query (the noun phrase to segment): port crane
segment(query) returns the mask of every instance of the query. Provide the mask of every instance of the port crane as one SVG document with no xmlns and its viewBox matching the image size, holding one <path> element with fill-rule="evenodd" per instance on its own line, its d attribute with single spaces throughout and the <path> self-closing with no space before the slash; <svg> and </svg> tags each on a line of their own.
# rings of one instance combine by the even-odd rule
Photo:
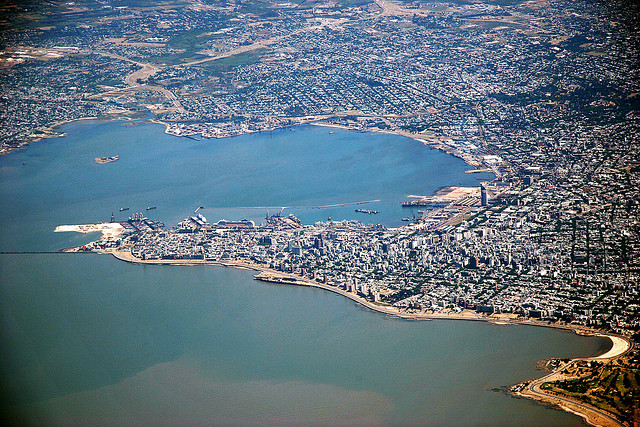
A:
<svg viewBox="0 0 640 427">
<path fill-rule="evenodd" d="M 366 204 L 380 202 L 380 200 L 369 200 L 367 201 L 361 201 L 342 203 L 332 204 L 313 206 L 253 206 L 231 207 L 224 206 L 214 207 L 209 207 L 201 206 L 196 209 L 194 213 L 198 213 L 200 210 L 209 209 L 244 209 L 275 210 L 280 209 L 279 214 L 281 214 L 284 210 L 289 209 L 325 209 L 329 208 L 338 207 Z"/>
</svg>

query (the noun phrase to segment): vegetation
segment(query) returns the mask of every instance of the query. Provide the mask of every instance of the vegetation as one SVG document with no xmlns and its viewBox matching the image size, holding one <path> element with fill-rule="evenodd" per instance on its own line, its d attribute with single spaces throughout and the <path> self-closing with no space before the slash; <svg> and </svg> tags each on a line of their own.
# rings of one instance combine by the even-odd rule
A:
<svg viewBox="0 0 640 427">
<path fill-rule="evenodd" d="M 628 356 L 602 364 L 598 362 L 577 362 L 573 372 L 578 378 L 542 384 L 542 388 L 547 392 L 581 401 L 610 413 L 624 421 L 636 424 L 640 422 L 640 368 L 639 359 Z"/>
</svg>

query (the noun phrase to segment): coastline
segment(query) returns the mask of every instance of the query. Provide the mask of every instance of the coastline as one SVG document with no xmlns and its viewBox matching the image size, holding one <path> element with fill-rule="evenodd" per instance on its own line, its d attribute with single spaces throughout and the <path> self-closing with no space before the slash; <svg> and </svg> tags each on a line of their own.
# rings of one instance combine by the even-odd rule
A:
<svg viewBox="0 0 640 427">
<path fill-rule="evenodd" d="M 203 139 L 212 139 L 210 138 L 218 139 L 231 138 L 231 137 L 271 131 L 275 130 L 280 128 L 267 128 L 259 130 L 246 130 L 241 132 L 222 135 L 223 136 L 205 136 L 201 133 L 197 133 L 181 135 L 171 132 L 171 124 L 176 122 L 170 122 L 161 120 L 154 118 L 150 118 L 152 119 L 148 119 L 151 123 L 163 125 L 165 129 L 164 128 L 164 133 L 168 135 L 180 138 L 190 138 L 196 140 L 202 140 L 194 137 L 199 135 Z"/>
<path fill-rule="evenodd" d="M 588 361 L 609 362 L 623 356 L 633 349 L 633 343 L 624 337 L 610 334 L 595 333 L 591 335 L 609 338 L 613 345 L 608 351 L 600 355 L 589 357 L 571 359 L 543 377 L 523 382 L 517 385 L 521 389 L 510 392 L 516 396 L 534 400 L 579 416 L 589 425 L 610 427 L 608 426 L 623 427 L 627 425 L 608 412 L 594 407 L 583 402 L 546 392 L 542 387 L 543 383 L 561 380 L 569 380 L 576 377 L 565 373 L 567 368 L 581 361 Z M 576 333 L 583 334 L 585 332 L 576 330 Z"/>
<path fill-rule="evenodd" d="M 136 119 L 124 116 L 108 117 L 87 116 L 78 118 L 57 121 L 47 125 L 41 130 L 36 130 L 33 134 L 22 139 L 19 145 L 14 147 L 0 147 L 0 156 L 6 155 L 19 150 L 23 150 L 32 143 L 39 142 L 45 139 L 53 139 L 67 136 L 68 135 L 65 131 L 60 133 L 55 131 L 56 128 L 70 123 L 82 121 L 91 121 L 93 120 L 106 122 L 115 121 L 131 121 Z"/>
<path fill-rule="evenodd" d="M 456 148 L 445 143 L 441 137 L 431 136 L 433 137 L 422 136 L 406 131 L 397 130 L 393 131 L 381 129 L 363 129 L 363 131 L 393 135 L 405 137 L 419 142 L 427 146 L 458 158 L 462 160 L 474 169 L 465 173 L 472 173 L 480 171 L 490 173 L 497 177 L 496 172 L 485 164 L 480 158 L 468 153 L 462 153 Z M 302 121 L 284 126 L 267 128 L 258 130 L 247 130 L 237 134 L 232 134 L 214 137 L 217 139 L 222 139 L 231 137 L 271 131 L 302 125 L 309 125 L 321 127 L 334 128 L 350 131 L 362 131 L 359 129 L 347 126 L 323 122 L 329 117 L 322 117 L 321 119 Z M 164 121 L 154 117 L 146 120 L 152 123 L 164 126 L 164 133 L 176 137 L 189 137 L 192 135 L 178 135 L 170 131 L 170 127 L 173 122 Z M 203 137 L 208 139 L 210 137 Z"/>
<path fill-rule="evenodd" d="M 362 129 L 366 132 L 372 132 L 393 135 L 401 136 L 412 139 L 432 148 L 461 159 L 475 170 L 488 168 L 487 167 L 482 160 L 470 154 L 465 154 L 458 151 L 455 147 L 451 147 L 442 140 L 442 138 L 434 136 L 430 137 L 426 136 L 420 137 L 422 136 L 407 131 L 395 130 L 395 131 L 380 129 Z M 309 123 L 310 125 L 322 127 L 334 128 L 352 131 L 360 131 L 360 129 L 354 128 L 347 126 L 317 121 Z M 489 168 L 489 173 L 496 174 L 493 170 Z"/>
<path fill-rule="evenodd" d="M 610 426 L 621 427 L 625 427 L 625 424 L 617 419 L 609 413 L 586 404 L 566 397 L 553 395 L 545 392 L 541 387 L 543 383 L 559 380 L 566 379 L 562 372 L 566 368 L 576 362 L 584 360 L 592 360 L 596 358 L 576 358 L 570 360 L 562 365 L 554 371 L 540 378 L 521 383 L 523 387 L 520 391 L 512 392 L 513 396 L 526 398 L 537 401 L 544 405 L 558 408 L 562 410 L 580 416 L 588 425 L 608 427 Z M 621 353 L 611 357 L 605 360 L 611 360 L 620 356 L 627 352 L 630 348 Z"/>
<path fill-rule="evenodd" d="M 75 119 L 63 120 L 48 125 L 41 130 L 37 131 L 23 139 L 18 146 L 9 148 L 5 147 L 0 148 L 0 156 L 8 154 L 23 149 L 30 144 L 41 141 L 45 139 L 52 139 L 67 136 L 65 132 L 61 133 L 55 132 L 55 128 L 70 123 L 77 121 L 90 120 L 96 120 L 99 118 L 91 116 L 89 117 L 83 117 Z"/>
<path fill-rule="evenodd" d="M 497 321 L 505 323 L 529 324 L 525 322 L 507 322 L 501 318 L 491 318 L 466 310 L 456 314 L 441 313 L 429 313 L 422 312 L 418 313 L 404 312 L 394 307 L 376 304 L 357 295 L 337 287 L 315 281 L 296 275 L 275 270 L 252 263 L 236 260 L 223 261 L 183 259 L 163 260 L 144 260 L 133 257 L 130 252 L 113 250 L 101 252 L 99 253 L 112 255 L 119 260 L 135 264 L 154 265 L 181 265 L 185 266 L 208 265 L 237 268 L 247 270 L 255 271 L 259 273 L 265 273 L 273 277 L 286 278 L 291 280 L 274 282 L 288 285 L 313 287 L 326 290 L 343 296 L 350 299 L 359 305 L 388 316 L 409 320 L 437 320 L 441 319 L 454 320 L 486 321 L 490 322 Z"/>
<path fill-rule="evenodd" d="M 564 368 L 578 361 L 609 361 L 622 356 L 634 347 L 627 338 L 587 328 L 564 324 L 553 324 L 532 320 L 524 320 L 502 316 L 482 315 L 466 310 L 456 313 L 405 312 L 393 307 L 376 304 L 346 290 L 289 273 L 285 273 L 252 263 L 238 260 L 221 261 L 203 260 L 144 260 L 133 257 L 129 251 L 108 250 L 100 253 L 113 255 L 116 259 L 135 264 L 176 265 L 210 265 L 236 268 L 258 272 L 255 279 L 278 284 L 311 287 L 326 290 L 343 296 L 363 307 L 388 316 L 402 319 L 419 321 L 442 320 L 482 321 L 500 325 L 523 325 L 554 328 L 573 332 L 580 335 L 608 338 L 613 346 L 604 353 L 599 355 L 572 359 L 552 372 L 537 379 L 523 382 L 522 390 L 510 393 L 514 396 L 528 398 L 579 416 L 588 424 L 596 426 L 609 426 L 624 427 L 625 425 L 610 414 L 574 400 L 545 393 L 540 386 L 545 382 L 555 380 L 562 376 Z"/>
<path fill-rule="evenodd" d="M 496 172 L 485 164 L 481 159 L 469 153 L 462 153 L 457 148 L 446 143 L 441 137 L 431 136 L 422 136 L 407 131 L 397 130 L 393 131 L 381 129 L 360 129 L 347 126 L 324 122 L 328 117 L 312 120 L 304 120 L 285 126 L 253 130 L 247 130 L 242 132 L 214 137 L 217 139 L 269 131 L 306 124 L 315 126 L 341 129 L 351 131 L 359 131 L 380 133 L 401 136 L 412 139 L 432 148 L 461 159 L 474 169 L 468 172 L 487 171 L 497 177 Z M 88 116 L 75 119 L 57 121 L 48 125 L 33 136 L 29 136 L 22 140 L 19 146 L 8 148 L 4 147 L 0 148 L 0 156 L 23 149 L 31 143 L 40 141 L 44 139 L 50 139 L 67 136 L 67 133 L 56 133 L 55 128 L 72 122 L 90 120 L 118 121 L 119 120 L 133 120 L 126 117 L 119 117 L 102 118 L 95 116 Z M 164 126 L 164 133 L 170 135 L 178 137 L 185 137 L 189 135 L 177 135 L 169 131 L 172 122 L 164 121 L 154 117 L 146 119 L 150 122 Z"/>
<path fill-rule="evenodd" d="M 600 331 L 570 325 L 550 324 L 533 320 L 522 320 L 493 316 L 479 315 L 474 312 L 464 311 L 460 313 L 446 313 L 406 312 L 392 307 L 375 304 L 354 294 L 333 286 L 327 285 L 296 276 L 295 281 L 288 284 L 313 287 L 326 290 L 339 294 L 352 300 L 357 304 L 382 314 L 407 320 L 452 320 L 485 321 L 500 325 L 518 324 L 570 330 L 587 335 L 595 335 L 609 338 L 612 343 L 612 349 L 592 359 L 611 360 L 622 355 L 632 346 L 629 342 L 620 337 L 604 334 Z M 283 275 L 283 273 L 246 262 L 238 261 L 219 262 L 213 261 L 183 260 L 170 260 L 146 261 L 124 256 L 113 253 L 114 257 L 127 262 L 141 264 L 198 265 L 215 265 Z M 523 395 L 525 397 L 558 406 L 569 412 L 575 412 L 589 420 L 589 415 L 584 415 L 579 409 L 572 409 L 571 402 L 559 402 L 554 398 L 541 391 L 537 394 Z M 436 142 L 431 143 L 407 133 L 368 129 L 367 132 L 376 132 L 404 136 L 423 143 L 437 149 Z M 51 129 L 71 122 L 83 120 L 100 120 L 96 117 L 87 117 L 66 121 L 59 122 L 46 129 Z M 355 129 L 344 126 L 322 123 L 308 123 L 316 126 L 331 127 L 349 130 Z M 165 123 L 155 119 L 147 119 L 151 122 L 161 124 Z M 121 120 L 123 118 L 108 118 L 104 121 Z M 446 154 L 456 155 L 448 151 L 443 150 Z M 537 380 L 543 382 L 547 377 Z M 581 358 L 572 360 L 574 361 L 585 359 Z M 455 156 L 460 158 L 466 162 L 463 157 Z M 57 137 L 63 135 L 53 135 Z M 616 346 L 616 342 L 621 345 Z"/>
<path fill-rule="evenodd" d="M 580 335 L 608 338 L 613 346 L 603 354 L 584 358 L 577 358 L 573 360 L 611 360 L 624 354 L 632 348 L 631 342 L 624 337 L 612 334 L 606 334 L 601 331 L 573 325 L 549 323 L 533 320 L 526 320 L 502 316 L 482 315 L 466 310 L 456 313 L 410 312 L 402 311 L 394 307 L 376 304 L 346 290 L 296 275 L 275 270 L 256 264 L 239 260 L 222 261 L 189 259 L 155 260 L 144 260 L 133 257 L 129 251 L 108 250 L 99 253 L 112 255 L 119 260 L 135 264 L 156 265 L 182 265 L 186 266 L 205 265 L 210 265 L 236 268 L 254 271 L 276 278 L 285 278 L 289 280 L 273 282 L 289 285 L 313 287 L 330 291 L 348 298 L 362 306 L 389 316 L 409 320 L 454 320 L 483 321 L 500 325 L 518 325 L 544 327 L 571 331 Z"/>
</svg>

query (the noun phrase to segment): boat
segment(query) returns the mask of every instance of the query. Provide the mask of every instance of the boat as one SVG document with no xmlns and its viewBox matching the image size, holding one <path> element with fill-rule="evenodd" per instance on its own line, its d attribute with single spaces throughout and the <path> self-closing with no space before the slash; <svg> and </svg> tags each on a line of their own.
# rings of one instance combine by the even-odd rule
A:
<svg viewBox="0 0 640 427">
<path fill-rule="evenodd" d="M 99 164 L 105 164 L 116 161 L 120 158 L 119 157 L 118 155 L 114 156 L 108 156 L 98 157 L 94 158 L 94 161 Z"/>
<path fill-rule="evenodd" d="M 151 210 L 156 209 L 156 206 L 149 206 L 145 209 L 147 210 Z"/>
<path fill-rule="evenodd" d="M 129 210 L 129 207 L 126 207 L 118 209 L 120 210 L 120 212 Z"/>
</svg>

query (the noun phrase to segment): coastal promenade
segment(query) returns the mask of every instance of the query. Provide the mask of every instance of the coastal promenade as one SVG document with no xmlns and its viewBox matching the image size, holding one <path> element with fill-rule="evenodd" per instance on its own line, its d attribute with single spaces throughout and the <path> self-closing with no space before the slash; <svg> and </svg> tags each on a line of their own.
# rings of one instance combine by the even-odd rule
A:
<svg viewBox="0 0 640 427">
<path fill-rule="evenodd" d="M 542 387 L 545 383 L 557 381 L 569 380 L 577 378 L 567 373 L 569 368 L 581 361 L 598 361 L 606 363 L 625 355 L 633 348 L 633 344 L 626 338 L 614 335 L 594 334 L 595 335 L 608 338 L 612 341 L 612 347 L 605 353 L 601 355 L 593 357 L 579 358 L 572 359 L 564 363 L 552 372 L 538 379 L 534 379 L 519 391 L 513 394 L 539 401 L 562 409 L 580 416 L 590 425 L 608 427 L 623 427 L 626 426 L 611 414 L 603 410 L 592 406 L 580 401 L 545 391 Z"/>
<path fill-rule="evenodd" d="M 569 379 L 562 372 L 577 361 L 584 360 L 592 360 L 598 358 L 602 358 L 603 355 L 595 358 L 591 358 L 573 359 L 563 364 L 559 368 L 547 375 L 535 380 L 531 381 L 528 386 L 520 391 L 516 395 L 540 401 L 555 406 L 559 407 L 564 410 L 575 414 L 581 417 L 590 425 L 608 427 L 622 427 L 626 426 L 610 414 L 604 411 L 581 402 L 566 397 L 548 393 L 542 389 L 542 385 L 547 382 Z M 626 353 L 632 347 L 628 346 L 624 351 L 614 340 L 614 347 L 607 354 L 609 359 L 614 359 Z M 618 337 L 608 337 L 612 339 Z"/>
<path fill-rule="evenodd" d="M 445 320 L 484 321 L 504 325 L 519 325 L 556 328 L 571 331 L 581 335 L 608 338 L 612 343 L 612 347 L 604 354 L 587 358 L 580 358 L 574 360 L 611 360 L 625 354 L 632 348 L 632 344 L 627 338 L 580 326 L 565 324 L 543 322 L 529 319 L 524 320 L 496 315 L 482 315 L 468 310 L 446 313 L 435 313 L 427 311 L 404 311 L 392 306 L 372 302 L 356 294 L 334 286 L 312 280 L 296 275 L 275 270 L 253 263 L 242 260 L 216 261 L 212 260 L 184 259 L 144 260 L 133 256 L 130 252 L 121 250 L 109 250 L 104 252 L 111 255 L 120 260 L 136 264 L 173 265 L 191 266 L 196 265 L 210 265 L 236 268 L 255 271 L 259 273 L 255 279 L 269 282 L 292 285 L 313 287 L 326 290 L 343 296 L 366 308 L 390 316 L 410 320 Z M 280 280 L 284 277 L 288 280 Z"/>
<path fill-rule="evenodd" d="M 393 306 L 374 303 L 353 293 L 337 287 L 314 281 L 289 273 L 285 273 L 248 262 L 239 260 L 223 261 L 184 259 L 158 260 L 145 260 L 134 257 L 129 251 L 114 250 L 103 252 L 111 254 L 117 259 L 136 264 L 173 265 L 191 266 L 196 265 L 210 265 L 236 268 L 255 271 L 263 275 L 262 277 L 255 277 L 259 280 L 290 285 L 313 287 L 326 290 L 343 296 L 350 299 L 360 305 L 372 310 L 390 316 L 410 320 L 435 320 L 440 319 L 482 321 L 496 321 L 500 323 L 521 323 L 519 322 L 510 322 L 501 318 L 492 318 L 480 315 L 465 309 L 459 313 L 434 313 L 402 311 Z M 278 278 L 286 278 L 290 280 L 278 280 Z M 524 324 L 531 324 L 526 322 L 520 322 Z"/>
<path fill-rule="evenodd" d="M 197 265 L 209 265 L 238 268 L 257 272 L 255 279 L 284 285 L 306 286 L 326 290 L 343 296 L 366 308 L 391 317 L 409 320 L 451 320 L 484 321 L 502 325 L 523 325 L 564 329 L 581 335 L 598 336 L 608 338 L 612 343 L 612 347 L 602 355 L 572 359 L 549 374 L 529 382 L 519 391 L 515 395 L 532 399 L 555 406 L 584 418 L 589 424 L 603 426 L 624 426 L 610 414 L 581 402 L 564 397 L 547 393 L 540 387 L 546 382 L 569 378 L 563 372 L 565 368 L 579 361 L 610 361 L 622 356 L 632 349 L 632 343 L 626 338 L 581 326 L 566 324 L 545 322 L 501 315 L 483 315 L 468 310 L 434 313 L 426 310 L 420 311 L 404 310 L 388 305 L 370 301 L 354 293 L 341 288 L 293 274 L 279 271 L 250 262 L 235 259 L 222 261 L 201 259 L 160 259 L 146 260 L 135 257 L 129 251 L 120 249 L 106 250 L 103 253 L 112 255 L 120 260 L 135 264 L 176 265 L 192 266 Z"/>
</svg>

